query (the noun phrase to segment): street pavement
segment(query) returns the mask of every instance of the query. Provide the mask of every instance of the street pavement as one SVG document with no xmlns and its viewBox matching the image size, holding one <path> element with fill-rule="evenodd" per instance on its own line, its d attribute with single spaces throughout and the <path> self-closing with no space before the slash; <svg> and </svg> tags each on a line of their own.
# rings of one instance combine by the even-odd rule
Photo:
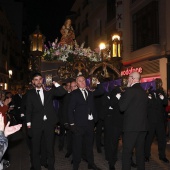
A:
<svg viewBox="0 0 170 170">
<path fill-rule="evenodd" d="M 9 146 L 10 164 L 11 164 L 9 168 L 6 169 L 8 170 L 28 170 L 30 169 L 29 156 L 29 152 L 25 139 L 25 135 L 26 134 L 21 131 L 13 135 L 10 140 Z M 63 151 L 58 151 L 58 137 L 56 134 L 55 149 L 55 166 L 56 170 L 72 170 L 72 166 L 71 161 L 72 160 L 71 155 L 69 158 L 65 158 L 66 151 L 65 147 Z M 163 162 L 159 160 L 157 148 L 157 141 L 155 140 L 152 146 L 152 148 L 151 159 L 149 163 L 145 163 L 146 170 L 170 170 L 170 164 L 164 163 Z M 96 147 L 94 144 L 94 152 L 95 164 L 102 170 L 109 170 L 107 161 L 105 159 L 104 152 L 104 148 L 102 148 L 102 153 L 97 153 Z M 121 162 L 122 150 L 121 139 L 119 145 L 118 160 L 116 164 L 116 170 L 121 170 Z M 80 166 L 79 170 L 87 170 L 87 162 L 86 162 L 82 160 Z M 166 154 L 168 159 L 170 160 L 170 145 L 167 145 L 167 147 Z M 46 170 L 43 166 L 41 170 Z M 134 170 L 137 168 L 132 168 L 132 170 Z M 133 159 L 135 160 L 135 155 Z"/>
</svg>

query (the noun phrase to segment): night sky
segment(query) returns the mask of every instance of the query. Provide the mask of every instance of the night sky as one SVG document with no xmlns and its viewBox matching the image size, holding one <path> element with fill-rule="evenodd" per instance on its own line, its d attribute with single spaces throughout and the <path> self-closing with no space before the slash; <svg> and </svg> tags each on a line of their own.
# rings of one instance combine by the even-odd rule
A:
<svg viewBox="0 0 170 170">
<path fill-rule="evenodd" d="M 39 25 L 41 33 L 44 34 L 46 38 L 46 42 L 49 41 L 54 41 L 58 36 L 59 40 L 61 36 L 60 30 L 66 18 L 66 16 L 71 14 L 70 9 L 74 2 L 74 0 L 50 0 L 46 1 L 42 0 L 22 0 L 24 3 L 24 14 L 27 25 L 27 30 L 28 34 L 29 34 L 33 33 L 36 29 L 36 26 Z"/>
</svg>

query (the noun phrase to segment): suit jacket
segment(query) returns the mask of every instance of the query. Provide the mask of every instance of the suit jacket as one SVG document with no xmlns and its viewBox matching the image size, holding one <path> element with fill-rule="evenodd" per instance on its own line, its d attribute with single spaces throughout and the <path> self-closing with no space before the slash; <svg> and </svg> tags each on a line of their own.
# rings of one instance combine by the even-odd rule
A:
<svg viewBox="0 0 170 170">
<path fill-rule="evenodd" d="M 155 91 L 150 91 L 147 95 L 151 97 L 148 99 L 149 103 L 148 108 L 148 116 L 149 124 L 152 123 L 164 123 L 165 119 L 165 108 L 168 103 L 168 99 L 164 92 L 164 91 L 157 90 Z M 161 93 L 164 97 L 163 101 L 159 96 Z"/>
<path fill-rule="evenodd" d="M 113 109 L 109 111 L 112 113 L 113 119 L 113 127 L 117 127 L 122 128 L 123 126 L 123 114 L 120 110 L 119 105 L 119 99 L 115 96 L 119 93 L 121 93 L 123 96 L 121 89 L 120 91 L 120 86 L 115 87 L 111 92 L 110 97 L 110 105 Z"/>
<path fill-rule="evenodd" d="M 67 93 L 64 97 L 63 102 L 63 106 L 62 111 L 63 119 L 64 123 L 68 123 L 69 122 L 68 117 L 68 106 L 70 101 L 71 95 L 71 93 Z"/>
<path fill-rule="evenodd" d="M 14 94 L 13 101 L 14 99 L 14 104 L 16 109 L 20 109 L 21 105 L 22 99 L 19 95 L 20 94 L 16 94 L 15 96 Z"/>
<path fill-rule="evenodd" d="M 31 122 L 31 128 L 40 128 L 43 124 L 44 121 L 43 118 L 45 114 L 47 117 L 46 123 L 51 126 L 54 126 L 57 122 L 57 115 L 53 105 L 53 100 L 54 96 L 61 96 L 65 94 L 66 93 L 65 89 L 61 86 L 57 88 L 55 88 L 55 87 L 48 91 L 43 90 L 44 94 L 44 104 L 43 106 L 38 95 L 37 94 L 36 89 L 32 89 L 27 93 L 26 110 L 26 123 Z"/>
<path fill-rule="evenodd" d="M 119 103 L 120 109 L 123 113 L 124 112 L 123 131 L 147 131 L 148 129 L 147 111 L 148 105 L 148 97 L 146 93 L 142 88 L 140 85 L 140 83 L 136 83 L 131 87 L 127 88 L 125 92 L 120 99 Z"/>
<path fill-rule="evenodd" d="M 94 102 L 94 96 L 100 95 L 104 93 L 104 90 L 101 85 L 98 85 L 97 89 L 94 92 L 88 91 L 88 96 L 86 100 L 84 98 L 82 93 L 80 89 L 77 89 L 72 92 L 71 91 L 70 103 L 69 101 L 68 111 L 68 115 L 69 123 L 71 124 L 73 123 L 78 126 L 87 126 L 88 124 L 88 114 L 92 114 L 94 122 L 97 122 L 98 118 L 96 112 Z"/>
</svg>

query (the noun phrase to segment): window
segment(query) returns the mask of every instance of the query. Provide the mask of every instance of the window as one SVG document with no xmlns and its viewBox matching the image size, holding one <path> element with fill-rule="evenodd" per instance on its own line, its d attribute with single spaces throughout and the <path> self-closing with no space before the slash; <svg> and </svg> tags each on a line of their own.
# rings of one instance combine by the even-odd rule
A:
<svg viewBox="0 0 170 170">
<path fill-rule="evenodd" d="M 159 20 L 158 7 L 158 3 L 157 1 L 153 1 L 150 3 L 132 16 L 133 41 L 132 48 L 133 51 L 144 47 L 153 44 L 158 44 L 159 42 Z"/>
<path fill-rule="evenodd" d="M 111 21 L 112 20 L 116 17 L 116 0 L 107 0 L 107 22 Z"/>
</svg>

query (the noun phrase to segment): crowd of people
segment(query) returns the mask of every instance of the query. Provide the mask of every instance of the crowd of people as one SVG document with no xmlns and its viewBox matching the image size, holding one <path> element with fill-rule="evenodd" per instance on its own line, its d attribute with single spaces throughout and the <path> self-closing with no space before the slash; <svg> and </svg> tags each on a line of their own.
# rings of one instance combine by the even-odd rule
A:
<svg viewBox="0 0 170 170">
<path fill-rule="evenodd" d="M 161 79 L 155 79 L 156 89 L 151 88 L 146 91 L 141 87 L 140 80 L 140 73 L 134 72 L 127 77 L 122 77 L 120 86 L 114 86 L 111 90 L 105 91 L 101 83 L 97 80 L 95 86 L 91 87 L 87 86 L 85 77 L 81 75 L 75 79 L 61 85 L 54 81 L 51 90 L 44 89 L 43 82 L 43 76 L 39 73 L 34 73 L 32 77 L 32 88 L 24 94 L 21 89 L 18 89 L 16 94 L 12 96 L 12 93 L 0 91 L 0 111 L 2 116 L 0 114 L 0 127 L 3 116 L 3 121 L 7 128 L 12 127 L 18 127 L 16 131 L 20 129 L 22 123 L 24 131 L 27 134 L 26 139 L 30 152 L 30 156 L 31 170 L 41 170 L 42 165 L 49 170 L 55 170 L 55 155 L 54 151 L 55 141 L 55 133 L 57 130 L 58 144 L 58 148 L 61 152 L 66 144 L 66 149 L 65 158 L 72 156 L 72 160 L 73 170 L 78 170 L 82 158 L 87 162 L 87 169 L 101 170 L 94 162 L 93 146 L 95 141 L 98 154 L 102 153 L 102 146 L 104 146 L 105 158 L 108 162 L 109 170 L 115 170 L 115 165 L 118 158 L 118 146 L 121 138 L 123 148 L 122 157 L 122 170 L 129 170 L 133 167 L 141 170 L 145 170 L 145 162 L 150 162 L 151 152 L 151 147 L 155 134 L 158 142 L 158 149 L 159 159 L 165 163 L 170 163 L 165 154 L 166 148 L 166 143 L 170 145 L 170 91 L 166 94 L 163 89 Z M 0 160 L 8 160 L 5 156 Z M 136 157 L 136 163 L 133 159 L 134 154 Z M 168 134 L 169 141 L 166 140 Z M 9 126 L 8 120 L 12 126 Z M 2 134 L 0 132 L 0 140 Z"/>
</svg>

